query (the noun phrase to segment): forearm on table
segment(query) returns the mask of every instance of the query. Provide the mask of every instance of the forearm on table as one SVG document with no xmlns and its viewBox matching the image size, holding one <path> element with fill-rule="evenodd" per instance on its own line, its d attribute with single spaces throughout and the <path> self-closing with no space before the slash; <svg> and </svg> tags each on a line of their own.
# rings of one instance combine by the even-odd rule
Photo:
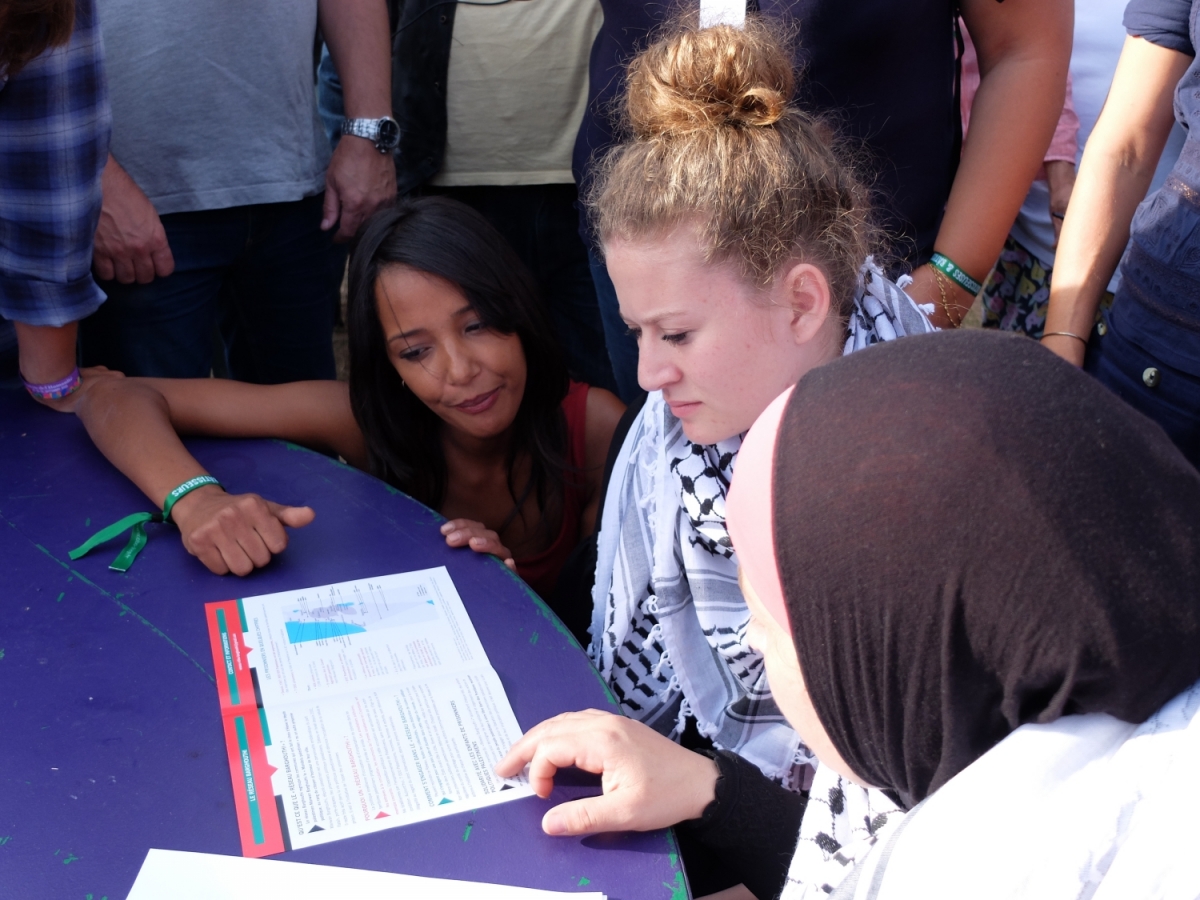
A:
<svg viewBox="0 0 1200 900">
<path fill-rule="evenodd" d="M 118 383 L 97 385 L 88 391 L 76 410 L 93 442 L 105 457 L 146 495 L 156 507 L 161 507 L 168 493 L 182 483 L 207 471 L 186 449 L 171 423 L 169 407 L 165 398 L 151 386 L 133 379 L 121 379 Z"/>
<path fill-rule="evenodd" d="M 978 281 L 984 280 L 994 264 L 1034 178 L 1040 168 L 1061 110 L 1065 83 L 1057 58 L 1017 57 L 1000 60 L 984 77 L 975 99 L 970 130 L 934 247 Z"/>
<path fill-rule="evenodd" d="M 349 118 L 377 118 L 391 115 L 390 38 L 387 10 L 384 0 L 319 0 L 320 25 L 344 91 L 345 114 Z"/>
<path fill-rule="evenodd" d="M 257 385 L 225 379 L 167 379 L 145 378 L 129 382 L 154 391 L 165 401 L 170 425 L 178 435 L 235 438 L 272 438 L 290 441 L 328 455 L 338 455 L 360 468 L 365 467 L 365 444 L 350 407 L 346 383 L 331 381 L 292 382 L 278 385 Z"/>
</svg>

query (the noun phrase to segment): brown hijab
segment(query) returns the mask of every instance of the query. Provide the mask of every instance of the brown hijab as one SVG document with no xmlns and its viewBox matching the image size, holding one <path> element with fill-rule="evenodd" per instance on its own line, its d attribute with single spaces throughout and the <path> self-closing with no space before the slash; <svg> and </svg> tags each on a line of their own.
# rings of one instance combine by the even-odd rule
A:
<svg viewBox="0 0 1200 900">
<path fill-rule="evenodd" d="M 938 788 L 1024 723 L 1048 723 L 1064 715 L 1101 712 L 1138 724 L 1200 677 L 1200 477 L 1160 429 L 1087 376 L 1026 338 L 976 331 L 911 337 L 839 359 L 805 376 L 787 402 L 774 451 L 773 484 L 775 553 L 799 661 L 817 714 L 843 759 L 858 775 L 913 805 Z"/>
</svg>

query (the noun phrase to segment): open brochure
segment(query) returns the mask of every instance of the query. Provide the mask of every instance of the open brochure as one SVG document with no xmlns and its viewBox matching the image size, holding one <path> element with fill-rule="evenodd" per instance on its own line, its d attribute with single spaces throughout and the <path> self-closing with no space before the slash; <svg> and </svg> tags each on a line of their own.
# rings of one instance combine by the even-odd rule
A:
<svg viewBox="0 0 1200 900">
<path fill-rule="evenodd" d="M 492 768 L 522 733 L 497 675 L 491 666 L 446 568 L 437 568 L 205 605 L 244 856 L 260 857 L 533 795 L 524 778 L 500 780 Z"/>
<path fill-rule="evenodd" d="M 356 900 L 537 900 L 604 900 L 605 895 L 599 892 L 575 893 L 537 890 L 490 884 L 439 879 L 347 868 L 186 852 L 150 849 L 127 900 L 260 900 L 267 897 L 286 897 L 290 900 L 325 900 L 352 896 Z"/>
</svg>

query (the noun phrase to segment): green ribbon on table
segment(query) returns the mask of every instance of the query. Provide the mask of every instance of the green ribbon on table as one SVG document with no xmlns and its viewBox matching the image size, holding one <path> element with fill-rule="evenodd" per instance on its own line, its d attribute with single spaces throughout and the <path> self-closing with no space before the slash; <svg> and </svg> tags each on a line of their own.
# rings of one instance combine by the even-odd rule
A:
<svg viewBox="0 0 1200 900">
<path fill-rule="evenodd" d="M 132 527 L 132 532 L 126 545 L 110 565 L 109 569 L 123 573 L 127 571 L 146 544 L 148 540 L 144 525 L 149 522 L 163 522 L 162 513 L 141 512 L 130 515 L 96 533 L 83 544 L 68 553 L 70 560 L 77 560 L 98 546 L 122 534 Z"/>
<path fill-rule="evenodd" d="M 98 546 L 132 529 L 128 542 L 109 566 L 110 570 L 124 573 L 130 568 L 140 552 L 146 546 L 148 539 L 145 529 L 147 523 L 169 523 L 172 509 L 177 501 L 191 492 L 207 485 L 222 486 L 217 479 L 209 475 L 202 475 L 188 480 L 171 491 L 164 502 L 162 512 L 142 512 L 129 515 L 99 531 L 78 547 L 68 553 L 69 558 L 74 561 L 82 557 Z"/>
</svg>

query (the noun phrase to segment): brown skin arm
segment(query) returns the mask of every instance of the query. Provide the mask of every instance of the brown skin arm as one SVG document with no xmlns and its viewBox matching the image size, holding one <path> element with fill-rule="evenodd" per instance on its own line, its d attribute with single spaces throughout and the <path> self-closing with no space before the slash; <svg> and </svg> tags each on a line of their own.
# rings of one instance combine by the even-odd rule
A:
<svg viewBox="0 0 1200 900">
<path fill-rule="evenodd" d="M 360 468 L 366 463 L 365 443 L 351 413 L 346 385 L 335 382 L 301 382 L 271 387 L 214 379 L 181 380 L 173 379 L 106 378 L 88 386 L 75 410 L 101 453 L 140 488 L 157 508 L 172 488 L 199 474 L 208 474 L 183 445 L 180 434 L 220 437 L 267 437 L 285 439 L 323 452 L 336 453 Z M 212 485 L 191 492 L 175 505 L 171 518 L 179 526 L 185 547 L 213 572 L 247 574 L 287 547 L 285 527 L 307 525 L 315 514 L 306 507 L 283 507 L 252 494 L 230 495 Z"/>
<path fill-rule="evenodd" d="M 981 283 L 995 263 L 1052 138 L 1063 107 L 1073 36 L 1074 5 L 1068 0 L 963 0 L 960 8 L 979 55 L 981 82 L 972 109 L 971 126 L 934 247 Z M 941 280 L 954 321 L 946 315 L 932 268 L 924 265 L 913 273 L 914 283 L 908 292 L 917 302 L 934 304 L 933 324 L 943 328 L 959 324 L 975 298 L 948 278 Z"/>
<path fill-rule="evenodd" d="M 587 501 L 582 512 L 580 527 L 580 536 L 589 536 L 594 532 L 596 521 L 603 498 L 602 493 L 604 468 L 614 432 L 626 407 L 615 395 L 605 389 L 589 388 L 587 399 L 585 432 L 586 456 Z"/>
</svg>

